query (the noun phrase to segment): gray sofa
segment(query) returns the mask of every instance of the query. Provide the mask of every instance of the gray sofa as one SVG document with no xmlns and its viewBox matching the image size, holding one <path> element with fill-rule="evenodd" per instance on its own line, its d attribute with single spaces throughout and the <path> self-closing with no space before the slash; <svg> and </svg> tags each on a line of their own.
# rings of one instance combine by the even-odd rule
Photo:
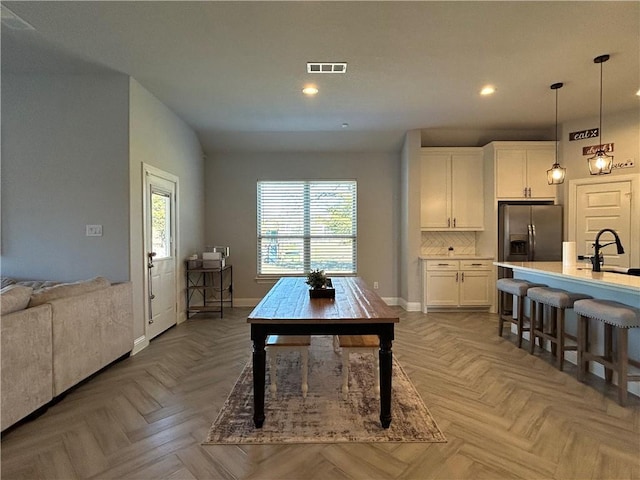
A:
<svg viewBox="0 0 640 480">
<path fill-rule="evenodd" d="M 1 427 L 3 431 L 75 385 L 131 351 L 133 346 L 133 326 L 132 291 L 130 282 L 111 285 L 105 278 L 97 278 L 72 284 L 55 284 L 38 282 L 15 282 L 1 290 L 2 315 L 0 321 Z M 3 284 L 10 283 L 3 278 Z"/>
</svg>

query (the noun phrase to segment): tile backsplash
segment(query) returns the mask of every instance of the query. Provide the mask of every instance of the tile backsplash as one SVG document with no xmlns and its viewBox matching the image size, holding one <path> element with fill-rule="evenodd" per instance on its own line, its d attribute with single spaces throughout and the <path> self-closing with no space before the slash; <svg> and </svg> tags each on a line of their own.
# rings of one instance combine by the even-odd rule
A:
<svg viewBox="0 0 640 480">
<path fill-rule="evenodd" d="M 476 232 L 422 232 L 421 245 L 421 255 L 440 255 L 447 254 L 450 246 L 454 247 L 454 255 L 476 255 Z"/>
</svg>

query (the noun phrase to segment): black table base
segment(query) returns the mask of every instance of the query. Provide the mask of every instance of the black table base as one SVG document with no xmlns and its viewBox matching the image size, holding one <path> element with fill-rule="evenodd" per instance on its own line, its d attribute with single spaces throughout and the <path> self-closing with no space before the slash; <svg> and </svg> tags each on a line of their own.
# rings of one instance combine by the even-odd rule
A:
<svg viewBox="0 0 640 480">
<path fill-rule="evenodd" d="M 264 408 L 265 390 L 266 362 L 265 342 L 268 335 L 377 335 L 380 339 L 379 363 L 380 377 L 380 420 L 383 428 L 389 428 L 392 418 L 391 409 L 392 375 L 392 342 L 394 338 L 394 323 L 362 323 L 358 324 L 342 323 L 331 324 L 323 323 L 289 324 L 267 323 L 252 323 L 251 328 L 251 338 L 253 342 L 253 380 L 254 402 L 254 423 L 257 428 L 262 428 L 265 418 Z"/>
</svg>

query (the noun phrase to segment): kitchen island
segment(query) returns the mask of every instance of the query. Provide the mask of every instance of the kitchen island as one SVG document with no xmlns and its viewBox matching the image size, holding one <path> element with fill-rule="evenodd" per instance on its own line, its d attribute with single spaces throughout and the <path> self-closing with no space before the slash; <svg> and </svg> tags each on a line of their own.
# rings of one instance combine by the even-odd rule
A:
<svg viewBox="0 0 640 480">
<path fill-rule="evenodd" d="M 494 262 L 494 265 L 512 270 L 514 278 L 526 280 L 573 292 L 586 294 L 598 299 L 614 300 L 635 307 L 640 307 L 640 277 L 606 271 L 600 272 L 593 272 L 588 264 L 579 264 L 565 267 L 561 262 Z M 636 362 L 640 361 L 640 329 L 632 329 L 629 333 L 629 358 Z M 591 321 L 591 341 L 600 346 L 603 344 L 603 327 L 601 322 Z M 576 317 L 572 310 L 567 310 L 566 327 L 568 333 L 576 335 Z M 592 373 L 604 378 L 604 368 L 600 365 L 591 363 Z M 632 382 L 629 387 L 629 391 L 640 396 L 640 384 Z M 567 352 L 566 359 L 572 363 L 577 364 L 575 352 Z"/>
</svg>

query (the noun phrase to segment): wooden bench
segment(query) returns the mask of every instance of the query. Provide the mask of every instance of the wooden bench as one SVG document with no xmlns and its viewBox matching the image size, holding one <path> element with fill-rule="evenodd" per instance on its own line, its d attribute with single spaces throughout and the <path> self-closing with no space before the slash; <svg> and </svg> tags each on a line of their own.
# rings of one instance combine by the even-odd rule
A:
<svg viewBox="0 0 640 480">
<path fill-rule="evenodd" d="M 342 380 L 343 378 L 342 388 L 343 398 L 346 400 L 349 390 L 349 355 L 353 352 L 368 352 L 373 355 L 375 368 L 374 376 L 375 380 L 375 392 L 380 393 L 379 363 L 378 354 L 380 341 L 377 335 L 336 335 L 333 341 L 334 351 L 338 352 L 341 348 L 342 362 Z"/>
<path fill-rule="evenodd" d="M 308 351 L 310 344 L 310 335 L 299 336 L 285 335 L 269 335 L 265 343 L 265 347 L 269 357 L 269 368 L 271 381 L 270 390 L 273 394 L 277 394 L 277 387 L 276 362 L 278 353 L 292 351 L 300 353 L 301 359 L 302 394 L 305 399 L 308 391 Z"/>
</svg>

